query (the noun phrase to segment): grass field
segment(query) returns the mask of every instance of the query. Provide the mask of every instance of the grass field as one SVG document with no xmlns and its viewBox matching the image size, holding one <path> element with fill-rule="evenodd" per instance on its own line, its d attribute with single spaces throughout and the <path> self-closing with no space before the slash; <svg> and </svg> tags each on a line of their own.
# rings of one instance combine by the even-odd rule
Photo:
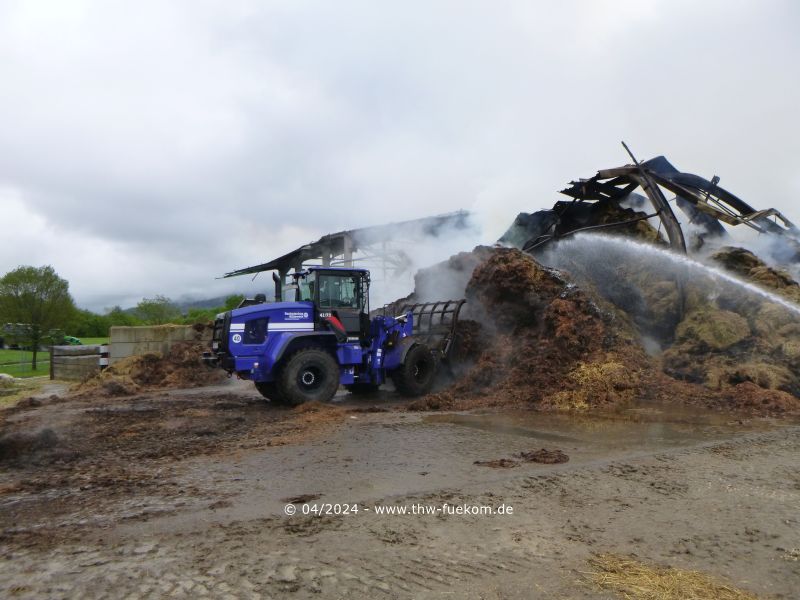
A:
<svg viewBox="0 0 800 600">
<path fill-rule="evenodd" d="M 37 355 L 37 369 L 33 370 L 30 361 L 21 363 L 4 364 L 0 364 L 0 373 L 4 373 L 19 378 L 25 378 L 39 376 L 49 376 L 49 355 L 43 360 Z"/>
<path fill-rule="evenodd" d="M 4 373 L 12 376 L 16 378 L 49 377 L 49 362 L 45 363 L 37 361 L 37 370 L 33 370 L 30 364 L 14 365 L 8 365 L 0 366 L 0 373 Z"/>
<path fill-rule="evenodd" d="M 0 367 L 4 367 L 12 364 L 27 363 L 29 367 L 32 359 L 32 352 L 28 351 L 7 349 L 0 349 Z M 37 353 L 37 363 L 41 362 L 45 363 L 49 362 L 49 352 L 45 351 L 41 351 Z"/>
<path fill-rule="evenodd" d="M 37 352 L 37 370 L 31 369 L 32 352 L 28 351 L 4 349 L 0 349 L 0 373 L 5 373 L 17 377 L 29 377 L 41 375 L 49 375 L 49 352 Z"/>
<path fill-rule="evenodd" d="M 49 351 L 41 351 L 37 353 L 37 370 L 31 369 L 32 352 L 28 351 L 4 349 L 0 349 L 0 373 L 5 373 L 17 377 L 49 376 Z M 96 345 L 108 343 L 108 338 L 81 338 L 82 342 L 87 345 Z"/>
</svg>

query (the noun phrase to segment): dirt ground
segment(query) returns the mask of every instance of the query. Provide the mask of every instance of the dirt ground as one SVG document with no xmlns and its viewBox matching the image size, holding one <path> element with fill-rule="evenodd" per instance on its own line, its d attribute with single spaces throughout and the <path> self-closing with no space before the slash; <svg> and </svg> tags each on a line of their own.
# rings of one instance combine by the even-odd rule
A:
<svg viewBox="0 0 800 600">
<path fill-rule="evenodd" d="M 43 397 L 0 412 L 0 597 L 55 597 L 400 598 L 615 598 L 589 582 L 590 560 L 601 552 L 629 556 L 649 564 L 699 570 L 766 598 L 793 598 L 800 584 L 800 473 L 797 468 L 800 426 L 794 421 L 762 419 L 671 405 L 638 406 L 619 412 L 580 416 L 506 409 L 502 411 L 413 413 L 391 391 L 362 399 L 340 394 L 331 405 L 286 409 L 266 405 L 247 382 L 230 381 L 222 385 L 140 394 L 133 397 Z M 455 514 L 453 508 L 463 506 L 505 507 L 505 514 Z M 312 514 L 310 509 L 323 503 L 348 505 L 351 514 Z M 404 507 L 408 514 L 377 514 L 381 507 Z M 288 501 L 297 514 L 284 514 Z"/>
</svg>

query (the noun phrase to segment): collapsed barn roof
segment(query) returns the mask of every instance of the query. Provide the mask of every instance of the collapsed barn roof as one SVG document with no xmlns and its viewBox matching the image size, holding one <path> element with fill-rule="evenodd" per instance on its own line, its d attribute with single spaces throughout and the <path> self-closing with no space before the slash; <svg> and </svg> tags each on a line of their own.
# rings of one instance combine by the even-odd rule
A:
<svg viewBox="0 0 800 600">
<path fill-rule="evenodd" d="M 718 185 L 720 178 L 715 175 L 710 181 L 694 174 L 679 172 L 663 155 L 639 164 L 601 170 L 591 179 L 575 181 L 561 192 L 578 200 L 600 200 L 608 198 L 619 200 L 641 187 L 650 200 L 663 223 L 671 244 L 685 250 L 685 242 L 678 222 L 660 188 L 664 188 L 675 194 L 678 206 L 693 223 L 699 223 L 712 230 L 722 229 L 719 221 L 733 225 L 743 224 L 763 233 L 789 234 L 796 238 L 800 235 L 800 231 L 783 215 L 775 209 L 757 210 L 733 194 Z M 769 220 L 773 216 L 778 220 Z"/>
<path fill-rule="evenodd" d="M 662 155 L 646 161 L 598 171 L 594 177 L 571 182 L 561 193 L 571 197 L 573 201 L 557 202 L 552 209 L 531 214 L 521 214 L 515 223 L 517 232 L 508 231 L 500 241 L 510 241 L 510 237 L 528 236 L 525 240 L 516 244 L 526 250 L 533 250 L 551 241 L 580 231 L 628 226 L 638 221 L 656 218 L 666 233 L 670 246 L 681 252 L 687 252 L 684 231 L 665 194 L 670 191 L 675 197 L 675 203 L 692 224 L 705 231 L 705 235 L 726 235 L 722 223 L 747 226 L 759 232 L 783 236 L 788 245 L 796 249 L 800 239 L 800 230 L 776 209 L 757 210 L 740 198 L 718 185 L 720 178 L 716 176 L 709 180 L 694 174 L 679 171 Z M 632 198 L 642 198 L 636 190 L 643 192 L 652 207 L 652 212 L 636 212 L 628 218 L 616 221 L 593 222 L 592 215 L 601 211 L 589 211 L 589 205 L 617 205 Z"/>
<path fill-rule="evenodd" d="M 437 236 L 445 230 L 463 230 L 469 227 L 469 212 L 462 210 L 430 217 L 342 231 L 325 235 L 317 240 L 267 262 L 226 273 L 224 278 L 269 271 L 277 271 L 284 275 L 293 269 L 299 270 L 305 262 L 314 262 L 327 266 L 331 265 L 352 266 L 354 252 L 361 251 L 370 254 L 375 258 L 390 262 L 396 271 L 411 261 L 404 253 L 396 249 L 387 250 L 384 246 L 388 240 Z"/>
</svg>

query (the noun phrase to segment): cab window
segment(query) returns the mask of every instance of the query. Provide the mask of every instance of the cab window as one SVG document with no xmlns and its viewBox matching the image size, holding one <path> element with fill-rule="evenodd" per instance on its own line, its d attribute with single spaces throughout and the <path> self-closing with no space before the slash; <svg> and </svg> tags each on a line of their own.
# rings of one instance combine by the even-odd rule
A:
<svg viewBox="0 0 800 600">
<path fill-rule="evenodd" d="M 341 275 L 321 275 L 319 278 L 319 304 L 320 308 L 328 308 L 335 309 L 337 308 L 362 309 L 364 305 L 364 300 L 362 296 L 359 276 L 351 274 L 345 274 Z"/>
<path fill-rule="evenodd" d="M 316 283 L 316 273 L 312 272 L 305 276 L 299 277 L 297 282 L 298 288 L 296 297 L 297 301 L 314 301 L 314 294 Z"/>
</svg>

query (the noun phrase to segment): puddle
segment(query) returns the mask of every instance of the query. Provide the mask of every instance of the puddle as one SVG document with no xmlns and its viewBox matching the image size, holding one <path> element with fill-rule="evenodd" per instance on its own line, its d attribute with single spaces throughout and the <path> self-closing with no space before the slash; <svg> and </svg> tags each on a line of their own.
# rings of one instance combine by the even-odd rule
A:
<svg viewBox="0 0 800 600">
<path fill-rule="evenodd" d="M 567 442 L 578 442 L 577 438 L 514 424 L 523 420 L 506 413 L 502 415 L 447 414 L 435 415 L 430 415 L 423 418 L 423 422 L 432 424 L 441 423 L 460 425 L 494 433 L 506 434 L 552 441 Z"/>
<path fill-rule="evenodd" d="M 776 427 L 778 423 L 768 419 L 760 419 L 684 406 L 641 405 L 617 412 L 569 414 L 526 411 L 506 411 L 502 413 L 453 413 L 426 415 L 421 421 L 433 425 L 447 424 L 476 429 L 490 433 L 538 439 L 543 441 L 584 446 L 625 449 L 637 447 L 673 446 L 713 440 L 752 431 L 763 431 Z"/>
</svg>

